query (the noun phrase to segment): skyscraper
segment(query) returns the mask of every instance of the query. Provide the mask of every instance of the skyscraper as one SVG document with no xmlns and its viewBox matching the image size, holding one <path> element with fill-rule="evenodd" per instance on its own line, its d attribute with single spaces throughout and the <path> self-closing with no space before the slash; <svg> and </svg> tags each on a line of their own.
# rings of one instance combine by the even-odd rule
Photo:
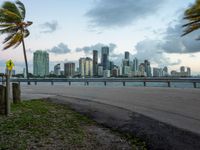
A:
<svg viewBox="0 0 200 150">
<path fill-rule="evenodd" d="M 65 63 L 64 66 L 64 72 L 65 76 L 70 76 L 70 77 L 74 76 L 75 72 L 75 63 Z"/>
<path fill-rule="evenodd" d="M 113 61 L 109 61 L 109 70 L 112 70 L 114 67 L 114 62 Z"/>
<path fill-rule="evenodd" d="M 147 77 L 151 77 L 152 76 L 150 62 L 147 60 L 145 60 L 144 63 L 145 67 L 145 71 L 147 75 Z"/>
<path fill-rule="evenodd" d="M 82 77 L 86 76 L 85 75 L 85 58 L 80 58 L 79 61 L 79 72 Z"/>
<path fill-rule="evenodd" d="M 44 76 L 49 74 L 49 55 L 46 51 L 42 51 L 38 50 L 39 51 L 34 52 L 33 61 L 33 74 L 37 76 Z"/>
<path fill-rule="evenodd" d="M 168 68 L 165 66 L 163 69 L 163 76 L 168 76 L 169 75 L 168 72 Z"/>
<path fill-rule="evenodd" d="M 133 71 L 136 72 L 139 70 L 138 58 L 137 60 L 136 56 L 133 60 Z"/>
<path fill-rule="evenodd" d="M 109 47 L 102 47 L 101 61 L 102 67 L 103 65 L 103 70 L 108 70 L 109 68 Z"/>
<path fill-rule="evenodd" d="M 187 67 L 187 72 L 188 76 L 191 76 L 191 68 L 189 67 Z"/>
<path fill-rule="evenodd" d="M 145 64 L 143 63 L 142 62 L 139 66 L 140 77 L 141 76 L 146 76 L 145 68 Z"/>
<path fill-rule="evenodd" d="M 79 61 L 79 72 L 82 77 L 88 76 L 91 77 L 93 76 L 93 62 L 91 58 L 87 57 L 85 58 L 80 58 Z"/>
<path fill-rule="evenodd" d="M 183 66 L 180 67 L 180 72 L 185 72 L 185 67 Z"/>
<path fill-rule="evenodd" d="M 129 60 L 130 58 L 130 53 L 127 51 L 125 51 L 125 59 Z"/>
<path fill-rule="evenodd" d="M 98 75 L 98 51 L 97 50 L 93 50 L 93 75 L 96 76 Z"/>
<path fill-rule="evenodd" d="M 61 75 L 60 70 L 61 69 L 60 64 L 58 64 L 54 66 L 54 74 L 58 76 Z"/>
<path fill-rule="evenodd" d="M 91 58 L 87 57 L 86 56 L 85 63 L 85 76 L 87 76 L 92 77 L 93 75 L 93 62 Z"/>
<path fill-rule="evenodd" d="M 156 77 L 162 77 L 163 75 L 163 69 L 161 68 L 153 68 L 153 76 Z"/>
</svg>

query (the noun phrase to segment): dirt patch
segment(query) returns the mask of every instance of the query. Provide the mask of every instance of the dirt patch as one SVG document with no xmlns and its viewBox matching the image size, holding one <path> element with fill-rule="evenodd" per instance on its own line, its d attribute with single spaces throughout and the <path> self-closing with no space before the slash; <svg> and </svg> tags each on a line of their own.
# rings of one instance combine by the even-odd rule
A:
<svg viewBox="0 0 200 150">
<path fill-rule="evenodd" d="M 134 146 L 131 146 L 130 140 L 129 142 L 125 139 L 121 137 L 115 133 L 112 133 L 109 129 L 101 127 L 95 126 L 88 126 L 84 128 L 86 129 L 89 138 L 88 139 L 89 145 L 92 146 L 91 149 L 106 150 L 129 150 L 134 149 Z M 136 150 L 136 147 L 135 148 Z"/>
</svg>

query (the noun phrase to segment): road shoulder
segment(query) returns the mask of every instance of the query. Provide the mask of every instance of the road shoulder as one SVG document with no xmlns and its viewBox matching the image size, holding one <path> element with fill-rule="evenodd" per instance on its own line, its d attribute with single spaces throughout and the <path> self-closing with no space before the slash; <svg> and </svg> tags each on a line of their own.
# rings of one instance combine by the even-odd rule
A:
<svg viewBox="0 0 200 150">
<path fill-rule="evenodd" d="M 121 132 L 130 134 L 146 142 L 148 149 L 161 149 L 165 150 L 172 149 L 170 150 L 176 149 L 189 150 L 187 149 L 200 150 L 200 135 L 198 135 L 189 131 L 186 131 L 170 125 L 153 119 L 137 113 L 114 106 L 92 101 L 87 99 L 83 99 L 70 97 L 60 96 L 48 98 L 48 100 L 55 103 L 59 103 L 69 105 L 73 109 L 78 112 L 87 116 L 99 123 L 114 130 L 120 131 Z"/>
</svg>

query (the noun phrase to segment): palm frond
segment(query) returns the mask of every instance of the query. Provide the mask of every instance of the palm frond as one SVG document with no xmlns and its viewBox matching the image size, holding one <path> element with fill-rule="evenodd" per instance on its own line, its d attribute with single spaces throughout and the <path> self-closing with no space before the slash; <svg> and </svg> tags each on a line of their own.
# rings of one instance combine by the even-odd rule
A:
<svg viewBox="0 0 200 150">
<path fill-rule="evenodd" d="M 183 34 L 181 35 L 184 36 L 200 28 L 200 23 L 196 23 L 198 24 L 194 24 L 189 26 L 185 29 Z"/>
<path fill-rule="evenodd" d="M 6 9 L 0 9 L 0 21 L 6 23 L 11 23 L 16 22 L 14 23 L 21 22 L 21 20 L 20 16 L 14 13 L 13 12 Z"/>
<path fill-rule="evenodd" d="M 9 41 L 9 43 L 8 41 L 6 45 L 3 49 L 5 50 L 13 46 L 19 45 L 18 44 L 20 41 L 20 44 L 23 38 L 23 34 L 19 32 L 17 32 Z"/>
<path fill-rule="evenodd" d="M 27 21 L 26 25 L 24 26 L 27 27 L 33 24 L 33 22 L 31 21 Z"/>
<path fill-rule="evenodd" d="M 191 20 L 196 20 L 200 18 L 200 13 L 195 13 L 197 14 L 185 15 L 186 16 L 182 19 Z"/>
<path fill-rule="evenodd" d="M 14 37 L 15 33 L 11 34 L 10 34 L 4 39 L 3 44 L 7 43 L 8 41 L 9 43 L 9 39 L 10 40 Z"/>
<path fill-rule="evenodd" d="M 25 29 L 24 32 L 24 38 L 28 37 L 30 34 L 29 30 L 27 29 Z"/>
<path fill-rule="evenodd" d="M 188 23 L 184 24 L 185 25 L 181 26 L 185 28 L 183 32 L 182 36 L 184 36 L 196 30 L 200 29 L 200 0 L 196 0 L 196 3 L 186 10 L 184 14 L 186 16 L 182 19 L 184 19 L 188 20 Z"/>
<path fill-rule="evenodd" d="M 20 40 L 20 41 L 16 43 L 13 47 L 13 48 L 17 48 L 22 42 L 22 40 Z"/>
<path fill-rule="evenodd" d="M 16 26 L 16 27 L 11 26 L 11 27 L 4 28 L 0 30 L 0 34 L 11 33 L 16 33 L 19 29 L 20 28 Z"/>
<path fill-rule="evenodd" d="M 183 25 L 182 27 L 192 26 L 190 25 L 192 25 L 200 22 L 200 18 L 199 20 L 196 20 Z"/>
<path fill-rule="evenodd" d="M 24 21 L 26 14 L 26 10 L 24 4 L 18 0 L 16 2 L 17 5 L 22 18 Z"/>
<path fill-rule="evenodd" d="M 7 1 L 3 3 L 2 8 L 11 12 L 15 14 L 22 19 L 21 16 L 21 14 L 19 10 L 15 4 L 15 3 L 8 1 Z"/>
<path fill-rule="evenodd" d="M 17 25 L 16 24 L 8 23 L 3 23 L 5 24 L 0 24 L 0 28 L 3 28 L 13 26 L 13 27 Z"/>
</svg>

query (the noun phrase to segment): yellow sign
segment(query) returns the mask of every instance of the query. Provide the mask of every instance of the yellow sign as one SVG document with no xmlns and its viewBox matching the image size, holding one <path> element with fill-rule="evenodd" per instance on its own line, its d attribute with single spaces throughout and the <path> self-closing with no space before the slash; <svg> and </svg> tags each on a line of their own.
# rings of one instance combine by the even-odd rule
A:
<svg viewBox="0 0 200 150">
<path fill-rule="evenodd" d="M 6 63 L 6 68 L 10 71 L 13 69 L 14 65 L 13 61 L 12 60 L 8 60 Z"/>
</svg>

